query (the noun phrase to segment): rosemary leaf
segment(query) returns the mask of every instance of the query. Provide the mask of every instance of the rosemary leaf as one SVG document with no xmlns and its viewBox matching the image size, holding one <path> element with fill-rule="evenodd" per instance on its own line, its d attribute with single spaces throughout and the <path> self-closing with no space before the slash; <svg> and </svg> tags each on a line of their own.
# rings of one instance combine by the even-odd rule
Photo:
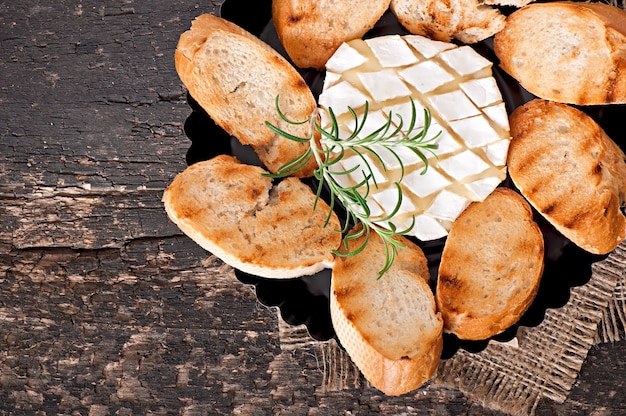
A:
<svg viewBox="0 0 626 416">
<path fill-rule="evenodd" d="M 309 148 L 298 157 L 282 166 L 276 173 L 266 175 L 275 178 L 289 176 L 305 166 L 314 158 L 318 165 L 313 174 L 318 182 L 314 208 L 321 197 L 322 188 L 325 184 L 330 193 L 330 209 L 325 226 L 329 223 L 336 201 L 346 209 L 347 218 L 342 229 L 344 250 L 333 250 L 334 255 L 346 257 L 355 256 L 363 251 L 370 239 L 372 231 L 381 238 L 385 249 L 385 262 L 377 278 L 382 277 L 391 267 L 400 248 L 405 245 L 396 238 L 407 233 L 415 226 L 415 216 L 408 228 L 398 229 L 392 220 L 400 209 L 403 197 L 401 181 L 404 176 L 404 162 L 395 149 L 400 147 L 407 148 L 425 164 L 421 174 L 425 173 L 429 166 L 429 155 L 437 157 L 435 151 L 438 147 L 436 140 L 441 133 L 428 137 L 432 119 L 429 109 L 424 107 L 424 126 L 416 131 L 417 110 L 414 102 L 411 98 L 411 118 L 408 123 L 408 127 L 404 130 L 405 121 L 399 113 L 394 127 L 393 112 L 388 113 L 384 124 L 364 137 L 360 137 L 369 113 L 369 102 L 365 101 L 363 113 L 360 119 L 354 108 L 348 107 L 348 111 L 354 122 L 353 132 L 347 137 L 341 139 L 338 119 L 332 108 L 328 108 L 329 128 L 325 130 L 318 122 L 316 113 L 309 119 L 302 121 L 293 121 L 288 119 L 279 107 L 278 96 L 274 104 L 280 119 L 289 124 L 303 124 L 308 122 L 311 126 L 309 137 L 297 137 L 268 122 L 265 123 L 274 133 L 284 138 L 298 142 L 309 142 Z M 370 156 L 387 172 L 386 164 L 379 150 L 384 149 L 390 153 L 400 165 L 401 171 L 400 179 L 394 183 L 398 195 L 396 204 L 391 212 L 379 218 L 371 218 L 372 212 L 367 201 L 372 186 L 378 188 L 374 169 L 366 155 Z M 362 173 L 363 179 L 350 186 L 343 186 L 338 179 L 358 172 Z M 359 157 L 360 163 L 347 169 L 336 167 L 347 155 Z M 364 236 L 363 243 L 350 251 L 348 242 Z"/>
</svg>

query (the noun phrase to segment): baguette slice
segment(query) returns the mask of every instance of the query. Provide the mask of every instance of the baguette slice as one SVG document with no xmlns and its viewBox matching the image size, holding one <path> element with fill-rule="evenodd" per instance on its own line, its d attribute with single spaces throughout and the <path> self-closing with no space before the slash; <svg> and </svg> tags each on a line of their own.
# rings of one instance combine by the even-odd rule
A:
<svg viewBox="0 0 626 416">
<path fill-rule="evenodd" d="M 274 173 L 283 165 L 301 155 L 308 148 L 308 143 L 300 143 L 286 139 L 276 134 L 265 125 L 266 120 L 290 133 L 300 137 L 309 137 L 310 124 L 288 124 L 278 115 L 275 98 L 279 97 L 279 108 L 289 120 L 300 122 L 311 117 L 318 105 L 309 87 L 293 66 L 276 51 L 256 37 L 233 23 L 210 14 L 204 14 L 194 20 L 191 29 L 181 34 L 175 54 L 175 63 L 178 74 L 192 96 L 218 125 L 245 145 L 251 146 L 267 169 Z M 317 165 L 313 160 L 304 168 L 295 175 L 302 177 L 310 176 Z"/>
<path fill-rule="evenodd" d="M 429 275 L 426 259 L 421 249 L 405 238 L 400 239 L 407 247 L 400 250 L 392 267 L 377 281 L 378 271 L 384 266 L 385 254 L 382 240 L 373 232 L 365 250 L 352 257 L 337 257 L 331 280 L 330 308 L 333 326 L 340 342 L 364 376 L 373 386 L 388 395 L 400 395 L 420 387 L 432 377 L 439 362 L 443 346 L 442 330 L 443 324 L 440 314 L 436 312 L 434 297 L 428 283 Z M 352 250 L 363 242 L 362 237 L 349 243 Z"/>
<path fill-rule="evenodd" d="M 389 7 L 390 0 L 360 0 L 357 5 L 354 1 L 346 0 L 273 0 L 272 5 L 273 21 L 280 40 L 287 53 L 296 66 L 303 68 L 313 68 L 322 70 L 330 57 L 343 42 L 360 38 L 375 25 Z"/>
<path fill-rule="evenodd" d="M 403 26 L 412 33 L 441 41 L 450 42 L 453 38 L 468 44 L 478 42 L 490 37 L 502 29 L 505 24 L 505 17 L 496 9 L 479 0 L 391 0 L 391 9 Z M 528 1 L 503 0 L 496 3 L 501 4 L 515 5 L 528 3 Z"/>
<path fill-rule="evenodd" d="M 607 254 L 626 238 L 626 219 L 620 209 L 624 202 L 626 194 L 626 166 L 624 153 L 606 134 L 596 122 L 583 112 L 565 104 L 536 99 L 516 109 L 511 115 L 510 120 L 512 140 L 508 157 L 509 172 L 512 180 L 529 202 L 561 233 L 580 248 L 595 254 Z"/>
<path fill-rule="evenodd" d="M 242 164 L 232 156 L 222 155 L 210 160 L 196 163 L 180 173 L 166 189 L 163 198 L 166 211 L 172 221 L 187 235 L 202 247 L 232 266 L 247 273 L 268 278 L 290 278 L 312 274 L 333 265 L 334 257 L 331 252 L 340 246 L 341 233 L 336 231 L 341 226 L 333 212 L 329 224 L 324 227 L 329 208 L 321 199 L 313 210 L 315 196 L 311 190 L 297 178 L 289 177 L 273 186 L 272 179 L 262 176 L 265 171 L 259 167 Z"/>
<path fill-rule="evenodd" d="M 533 221 L 531 208 L 521 195 L 507 188 L 499 188 L 482 202 L 476 202 L 470 205 L 453 224 L 442 254 L 436 290 L 436 301 L 445 323 L 445 331 L 467 340 L 483 340 L 500 333 L 516 322 L 529 307 L 536 296 L 543 270 L 544 240 L 538 225 Z"/>
<path fill-rule="evenodd" d="M 626 11 L 604 3 L 572 2 L 558 2 L 536 3 L 517 10 L 508 17 L 504 28 L 494 37 L 494 50 L 500 61 L 500 66 L 530 92 L 538 97 L 554 101 L 580 105 L 626 103 L 626 27 Z"/>
</svg>

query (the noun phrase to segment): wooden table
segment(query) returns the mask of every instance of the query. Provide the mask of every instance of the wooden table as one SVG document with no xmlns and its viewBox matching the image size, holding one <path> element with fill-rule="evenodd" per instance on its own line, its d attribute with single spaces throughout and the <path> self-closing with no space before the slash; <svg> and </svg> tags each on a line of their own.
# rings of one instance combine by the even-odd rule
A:
<svg viewBox="0 0 626 416">
<path fill-rule="evenodd" d="M 399 398 L 387 398 L 365 384 L 340 391 L 322 391 L 319 358 L 305 348 L 287 350 L 279 344 L 280 321 L 276 310 L 259 305 L 251 288 L 236 281 L 230 269 L 191 242 L 166 218 L 160 199 L 165 186 L 185 167 L 185 154 L 190 144 L 182 129 L 189 112 L 185 91 L 174 70 L 173 53 L 178 37 L 198 14 L 215 10 L 210 1 L 161 0 L 141 1 L 22 0 L 0 2 L 0 290 L 0 414 L 75 414 L 88 415 L 173 414 L 299 414 L 433 414 L 498 415 L 453 389 L 433 386 Z M 616 415 L 626 413 L 626 341 L 594 346 L 566 403 L 543 402 L 537 407 L 537 415 Z"/>
</svg>

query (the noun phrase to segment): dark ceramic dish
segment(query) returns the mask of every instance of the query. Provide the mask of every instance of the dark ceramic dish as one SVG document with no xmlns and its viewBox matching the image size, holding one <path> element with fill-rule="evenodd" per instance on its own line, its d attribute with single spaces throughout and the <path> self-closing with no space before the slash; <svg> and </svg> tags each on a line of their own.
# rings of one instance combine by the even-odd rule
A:
<svg viewBox="0 0 626 416">
<path fill-rule="evenodd" d="M 584 284 L 591 278 L 591 264 L 603 258 L 585 252 L 572 244 L 535 212 L 535 219 L 544 233 L 545 243 L 545 267 L 538 295 L 532 305 L 519 322 L 501 334 L 492 338 L 498 341 L 512 340 L 520 326 L 533 327 L 542 322 L 546 309 L 562 307 L 568 302 L 571 288 Z M 289 280 L 272 280 L 246 274 L 236 269 L 235 274 L 240 281 L 255 286 L 258 300 L 266 305 L 278 307 L 284 320 L 290 324 L 297 325 L 305 324 L 311 336 L 317 340 L 326 340 L 335 337 L 329 313 L 330 270 L 325 270 L 315 275 Z M 245 163 L 261 165 L 255 154 L 215 125 L 203 110 L 189 96 L 189 101 L 192 111 L 185 123 L 185 132 L 192 143 L 187 154 L 187 163 L 191 164 L 221 154 L 233 154 Z M 285 56 L 271 21 L 271 0 L 226 0 L 220 10 L 221 16 L 237 24 L 258 36 Z M 509 112 L 534 97 L 520 87 L 518 83 L 498 68 L 491 41 L 488 40 L 472 46 L 481 54 L 494 62 L 493 73 L 502 93 Z M 622 148 L 626 143 L 620 121 L 626 119 L 626 106 L 610 106 L 606 107 L 586 107 L 582 109 L 593 117 Z M 485 348 L 489 340 L 467 342 L 450 335 L 444 335 L 443 359 L 450 357 L 460 348 L 472 352 L 478 352 Z M 434 288 L 440 256 L 445 239 L 424 243 L 413 240 L 421 246 L 428 258 Z M 365 37 L 371 37 L 394 33 L 407 34 L 391 13 L 387 13 Z M 320 93 L 325 73 L 313 70 L 299 70 L 316 96 Z M 507 180 L 502 185 L 512 187 L 511 181 Z M 312 180 L 309 186 L 316 187 Z"/>
</svg>

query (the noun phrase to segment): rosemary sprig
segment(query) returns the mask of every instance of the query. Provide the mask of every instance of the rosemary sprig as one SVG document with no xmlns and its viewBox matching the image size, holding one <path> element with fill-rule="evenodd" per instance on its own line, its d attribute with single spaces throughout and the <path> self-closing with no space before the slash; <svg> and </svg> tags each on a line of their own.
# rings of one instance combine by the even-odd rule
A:
<svg viewBox="0 0 626 416">
<path fill-rule="evenodd" d="M 288 119 L 280 109 L 276 96 L 276 109 L 281 119 L 288 124 L 298 124 L 311 123 L 310 136 L 302 138 L 288 133 L 269 122 L 265 123 L 267 127 L 282 137 L 299 142 L 309 142 L 309 147 L 300 156 L 284 165 L 274 174 L 265 174 L 275 179 L 291 175 L 309 163 L 314 157 L 318 167 L 314 170 L 314 176 L 319 182 L 314 208 L 321 195 L 324 182 L 330 191 L 330 208 L 325 227 L 330 221 L 336 199 L 346 208 L 347 218 L 341 232 L 345 234 L 343 241 L 345 251 L 335 250 L 334 254 L 347 257 L 355 255 L 363 251 L 369 240 L 372 231 L 379 235 L 385 245 L 385 265 L 379 272 L 378 279 L 388 271 L 395 259 L 399 248 L 405 247 L 396 237 L 408 233 L 414 227 L 415 217 L 407 229 L 398 229 L 391 220 L 401 206 L 403 195 L 400 183 L 404 175 L 404 163 L 396 149 L 401 147 L 410 149 L 424 164 L 422 175 L 428 170 L 429 162 L 425 152 L 436 156 L 435 151 L 438 146 L 435 141 L 441 132 L 431 137 L 426 137 L 432 121 L 429 109 L 424 107 L 424 126 L 418 130 L 416 126 L 417 110 L 414 102 L 411 97 L 411 118 L 406 129 L 401 114 L 396 114 L 397 118 L 395 128 L 392 111 L 388 113 L 384 124 L 371 133 L 363 137 L 359 137 L 367 119 L 369 111 L 369 102 L 365 102 L 361 120 L 353 108 L 348 108 L 355 125 L 354 131 L 347 138 L 340 138 L 339 124 L 333 109 L 329 107 L 330 129 L 325 129 L 317 122 L 317 113 L 303 121 L 293 121 Z M 397 160 L 401 170 L 400 179 L 394 183 L 398 194 L 397 202 L 393 210 L 381 218 L 372 218 L 367 200 L 372 186 L 378 188 L 373 168 L 365 155 L 369 155 L 379 162 L 385 172 L 388 168 L 379 153 L 381 148 L 386 149 Z M 351 174 L 360 170 L 364 179 L 352 186 L 343 186 L 337 179 L 343 176 Z M 347 154 L 357 155 L 362 163 L 347 170 L 340 168 L 338 164 Z M 349 242 L 364 236 L 363 243 L 350 251 Z M 350 224 L 363 225 L 349 231 Z M 319 132 L 320 140 L 315 140 L 315 131 Z"/>
</svg>

